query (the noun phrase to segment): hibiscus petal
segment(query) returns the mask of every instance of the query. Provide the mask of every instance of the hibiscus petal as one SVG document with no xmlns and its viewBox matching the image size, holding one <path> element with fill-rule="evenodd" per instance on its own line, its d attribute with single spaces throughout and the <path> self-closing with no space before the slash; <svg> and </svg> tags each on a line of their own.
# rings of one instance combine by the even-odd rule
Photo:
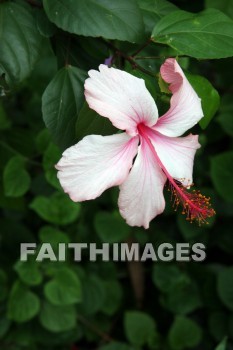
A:
<svg viewBox="0 0 233 350">
<path fill-rule="evenodd" d="M 161 133 L 168 136 L 179 136 L 192 127 L 203 117 L 203 113 L 200 99 L 188 81 L 183 72 L 181 68 L 175 59 L 170 58 L 166 60 L 164 64 L 161 67 L 160 72 L 162 77 L 166 82 L 170 84 L 169 89 L 173 94 L 171 98 L 170 104 L 170 108 L 168 112 L 158 119 L 157 123 L 153 128 Z"/>
<path fill-rule="evenodd" d="M 127 223 L 132 226 L 143 226 L 148 229 L 150 221 L 164 210 L 165 206 L 165 202 L 163 194 L 163 188 L 166 181 L 166 177 L 158 165 L 150 148 L 146 142 L 142 138 L 138 153 L 138 154 L 132 169 L 126 181 L 120 186 L 119 205 L 121 215 L 125 218 Z"/>
<path fill-rule="evenodd" d="M 191 134 L 185 137 L 174 138 L 165 136 L 154 131 L 150 131 L 148 135 L 156 151 L 158 156 L 168 172 L 173 178 L 181 182 L 185 186 L 190 186 L 193 181 L 192 172 L 193 174 L 193 166 L 194 158 L 196 151 L 200 146 L 197 135 L 193 135 Z"/>
<path fill-rule="evenodd" d="M 85 95 L 88 105 L 102 116 L 110 119 L 113 125 L 120 129 L 125 130 L 132 136 L 137 135 L 137 124 L 143 121 L 146 125 L 151 126 L 155 124 L 158 117 L 158 113 L 156 105 L 152 97 L 145 86 L 144 80 L 138 78 L 128 73 L 114 68 L 110 68 L 105 65 L 100 65 L 99 70 L 101 71 L 90 70 L 89 73 L 90 78 L 87 79 L 85 83 Z"/>
<path fill-rule="evenodd" d="M 55 167 L 59 170 L 58 177 L 65 192 L 69 194 L 70 198 L 74 201 L 81 201 L 93 199 L 101 195 L 104 190 L 113 186 L 122 184 L 128 175 L 134 158 L 137 152 L 138 140 L 138 136 L 131 138 L 125 133 L 108 136 L 104 136 L 94 135 L 88 136 L 75 145 L 67 149 L 63 154 L 61 159 Z"/>
</svg>

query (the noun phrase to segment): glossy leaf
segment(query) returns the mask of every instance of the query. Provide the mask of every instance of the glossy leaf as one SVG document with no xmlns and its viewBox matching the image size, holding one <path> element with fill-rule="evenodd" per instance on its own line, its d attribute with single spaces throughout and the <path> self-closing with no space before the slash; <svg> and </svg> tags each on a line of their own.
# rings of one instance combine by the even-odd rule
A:
<svg viewBox="0 0 233 350">
<path fill-rule="evenodd" d="M 11 84 L 20 82 L 28 76 L 33 69 L 40 54 L 41 44 L 41 40 L 42 38 L 36 27 L 36 22 L 30 7 L 18 2 L 2 2 L 0 5 L 0 12 L 1 24 L 0 39 L 1 43 L 0 50 L 0 71 L 2 70 L 6 75 L 7 82 Z"/>
<path fill-rule="evenodd" d="M 201 76 L 195 75 L 188 73 L 186 76 L 194 89 L 198 95 L 201 99 L 202 107 L 204 115 L 204 116 L 200 121 L 199 123 L 202 129 L 205 129 L 208 125 L 216 113 L 219 107 L 220 103 L 220 99 L 219 95 L 217 91 L 207 79 Z"/>
<path fill-rule="evenodd" d="M 49 130 L 55 142 L 63 148 L 70 146 L 75 142 L 75 126 L 78 114 L 84 102 L 83 87 L 86 76 L 85 72 L 75 67 L 68 66 L 58 71 L 58 72 L 46 89 L 42 98 L 42 108 L 43 118 L 46 126 Z"/>
<path fill-rule="evenodd" d="M 166 44 L 178 51 L 178 54 L 182 54 L 197 58 L 209 59 L 229 57 L 233 56 L 233 23 L 231 19 L 224 14 L 217 10 L 208 9 L 200 13 L 196 14 L 183 11 L 176 11 L 162 18 L 155 27 L 152 33 L 152 40 L 158 43 Z"/>
<path fill-rule="evenodd" d="M 59 27 L 64 30 L 75 34 L 94 37 L 103 37 L 107 39 L 115 39 L 133 42 L 140 42 L 143 37 L 143 23 L 141 14 L 135 0 L 119 0 L 115 3 L 110 2 L 107 0 L 92 0 L 87 3 L 86 0 L 79 0 L 78 2 L 75 0 L 43 0 L 44 7 L 49 19 Z"/>
</svg>

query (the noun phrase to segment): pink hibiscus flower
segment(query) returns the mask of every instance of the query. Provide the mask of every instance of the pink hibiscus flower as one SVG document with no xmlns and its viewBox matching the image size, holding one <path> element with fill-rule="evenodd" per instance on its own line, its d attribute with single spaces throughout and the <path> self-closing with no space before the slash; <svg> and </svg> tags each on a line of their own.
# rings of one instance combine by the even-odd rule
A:
<svg viewBox="0 0 233 350">
<path fill-rule="evenodd" d="M 145 86 L 144 81 L 125 72 L 114 68 L 109 68 L 105 65 L 100 65 L 99 71 L 91 70 L 85 84 L 85 97 L 90 107 L 103 117 L 109 118 L 114 126 L 125 131 L 111 136 L 90 135 L 65 151 L 61 159 L 56 166 L 58 170 L 58 177 L 63 188 L 73 201 L 78 202 L 93 199 L 99 196 L 107 189 L 113 186 L 120 186 L 120 192 L 118 201 L 120 213 L 129 225 L 149 227 L 150 221 L 156 216 L 164 211 L 165 203 L 163 193 L 164 185 L 168 179 L 176 207 L 180 202 L 183 206 L 183 213 L 187 213 L 187 219 L 192 220 L 197 219 L 200 223 L 205 222 L 207 217 L 214 215 L 214 210 L 210 208 L 209 199 L 202 195 L 197 191 L 187 191 L 193 182 L 192 177 L 193 165 L 195 152 L 200 146 L 197 135 L 179 136 L 192 127 L 203 117 L 203 113 L 200 99 L 186 78 L 182 70 L 175 59 L 167 59 L 161 67 L 161 76 L 169 85 L 172 94 L 169 111 L 158 119 L 158 112 L 155 102 Z"/>
</svg>

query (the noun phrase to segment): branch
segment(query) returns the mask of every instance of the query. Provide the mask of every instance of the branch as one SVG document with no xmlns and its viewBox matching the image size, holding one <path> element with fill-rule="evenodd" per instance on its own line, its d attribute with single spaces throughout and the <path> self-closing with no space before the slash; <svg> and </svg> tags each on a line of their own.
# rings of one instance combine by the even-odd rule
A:
<svg viewBox="0 0 233 350">
<path fill-rule="evenodd" d="M 139 70 L 144 73 L 149 75 L 155 77 L 155 73 L 152 72 L 139 65 L 140 64 L 136 63 L 133 57 L 134 56 L 129 56 L 123 52 L 121 51 L 110 42 L 108 41 L 103 41 L 116 53 L 114 54 L 122 57 L 126 60 L 131 63 L 132 67 Z M 148 43 L 144 45 L 144 46 L 149 44 Z"/>
</svg>

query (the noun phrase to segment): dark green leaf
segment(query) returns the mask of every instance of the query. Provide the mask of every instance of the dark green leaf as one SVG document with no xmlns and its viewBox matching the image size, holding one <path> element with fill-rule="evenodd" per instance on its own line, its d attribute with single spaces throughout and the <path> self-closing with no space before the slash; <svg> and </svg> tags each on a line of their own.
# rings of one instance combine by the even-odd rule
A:
<svg viewBox="0 0 233 350">
<path fill-rule="evenodd" d="M 76 136 L 78 140 L 79 140 L 88 135 L 94 134 L 103 135 L 101 136 L 109 135 L 113 134 L 117 132 L 117 130 L 108 119 L 97 114 L 94 110 L 90 109 L 87 103 L 84 103 L 83 107 L 78 115 L 76 126 Z"/>
<path fill-rule="evenodd" d="M 96 232 L 103 242 L 107 242 L 111 243 L 118 242 L 126 240 L 129 235 L 130 231 L 130 227 L 126 224 L 122 218 L 118 213 L 98 212 L 95 217 L 94 225 L 95 225 Z"/>
<path fill-rule="evenodd" d="M 85 314 L 89 315 L 93 315 L 103 307 L 105 301 L 106 295 L 105 287 L 103 281 L 99 278 L 96 276 L 93 275 L 86 277 L 82 280 L 83 294 L 83 301 L 81 307 Z"/>
<path fill-rule="evenodd" d="M 114 314 L 118 309 L 121 302 L 123 292 L 121 286 L 118 281 L 114 280 L 108 280 L 110 281 L 105 281 L 104 284 L 106 292 L 106 296 L 104 304 L 102 310 L 105 314 L 110 315 Z"/>
<path fill-rule="evenodd" d="M 177 316 L 175 319 L 169 332 L 169 343 L 171 347 L 172 350 L 179 350 L 196 347 L 200 342 L 202 337 L 202 331 L 200 327 L 192 320 L 188 318 L 181 316 Z"/>
<path fill-rule="evenodd" d="M 6 166 L 4 170 L 3 177 L 3 182 L 5 195 L 9 197 L 18 197 L 22 196 L 29 190 L 31 182 L 30 176 L 26 170 L 25 167 L 25 161 L 19 156 L 13 156 L 9 161 Z"/>
<path fill-rule="evenodd" d="M 217 91 L 207 79 L 201 76 L 195 75 L 189 73 L 187 74 L 186 72 L 186 76 L 194 89 L 198 95 L 201 99 L 202 108 L 203 110 L 204 116 L 200 121 L 199 123 L 202 129 L 204 129 L 207 127 L 211 120 L 214 116 L 218 109 L 220 104 L 220 99 L 219 95 Z"/>
<path fill-rule="evenodd" d="M 133 42 L 140 42 L 143 38 L 143 23 L 141 14 L 135 0 L 118 0 L 117 3 L 113 3 L 106 0 L 91 0 L 87 2 L 86 0 L 79 0 L 78 2 L 75 0 L 43 0 L 44 7 L 47 14 L 51 21 L 64 30 L 75 34 L 94 37 L 103 37 L 107 39 L 115 39 Z"/>
<path fill-rule="evenodd" d="M 159 20 L 166 15 L 177 10 L 178 8 L 173 4 L 165 0 L 137 0 L 140 8 L 142 10 L 144 23 L 146 28 L 146 32 L 150 35 L 154 27 Z"/>
<path fill-rule="evenodd" d="M 59 243 L 69 243 L 70 241 L 68 235 L 57 229 L 51 226 L 45 226 L 40 229 L 39 234 L 40 241 L 43 243 L 50 243 L 53 247 L 58 246 Z"/>
<path fill-rule="evenodd" d="M 130 311 L 125 314 L 124 322 L 124 326 L 126 335 L 129 342 L 136 346 L 142 346 L 146 344 L 153 337 L 156 332 L 156 326 L 155 322 L 151 316 L 145 313 L 137 311 Z"/>
<path fill-rule="evenodd" d="M 217 9 L 221 11 L 230 17 L 233 18 L 233 9 L 232 0 L 205 0 L 205 6 L 208 8 L 213 8 Z"/>
<path fill-rule="evenodd" d="M 40 301 L 38 297 L 25 286 L 18 281 L 16 281 L 11 291 L 8 304 L 8 318 L 20 323 L 28 321 L 38 314 L 40 307 Z"/>
<path fill-rule="evenodd" d="M 45 173 L 46 180 L 47 180 L 49 184 L 50 184 L 57 189 L 61 189 L 61 187 L 59 181 L 57 177 L 57 170 L 55 169 L 55 165 L 59 160 L 61 156 L 61 152 L 58 147 L 54 144 L 50 143 L 43 155 L 43 166 Z"/>
<path fill-rule="evenodd" d="M 158 43 L 166 44 L 178 51 L 178 53 L 187 55 L 196 58 L 209 59 L 229 57 L 233 56 L 233 23 L 231 19 L 219 11 L 217 10 L 209 9 L 197 14 L 182 11 L 173 12 L 162 18 L 155 27 L 152 34 L 152 39 Z"/>
<path fill-rule="evenodd" d="M 56 224 L 65 225 L 69 224 L 73 222 L 78 218 L 80 210 L 80 204 L 72 202 L 67 196 L 66 194 L 60 193 L 58 192 L 53 194 L 49 199 L 49 197 L 39 196 L 34 199 L 30 206 L 41 218 L 48 222 Z"/>
<path fill-rule="evenodd" d="M 30 286 L 39 285 L 42 281 L 42 274 L 39 268 L 40 267 L 38 262 L 31 258 L 27 262 L 19 261 L 16 263 L 15 267 L 14 267 L 18 274 L 21 280 L 26 284 Z"/>
<path fill-rule="evenodd" d="M 62 332 L 70 330 L 74 328 L 76 323 L 76 313 L 75 309 L 73 305 L 61 306 L 54 305 L 47 302 L 44 302 L 39 317 L 40 317 L 40 321 L 43 326 L 43 327 L 52 332 Z"/>
<path fill-rule="evenodd" d="M 211 159 L 211 174 L 212 180 L 216 189 L 218 192 L 226 201 L 233 202 L 233 184 L 232 180 L 233 164 L 233 152 L 229 150 L 229 152 L 222 153 L 215 156 Z"/>
<path fill-rule="evenodd" d="M 78 68 L 70 66 L 67 66 L 58 71 L 58 72 L 46 89 L 42 98 L 42 108 L 43 118 L 46 126 L 49 130 L 55 142 L 63 148 L 70 146 L 75 142 L 75 126 L 78 114 L 84 102 L 83 89 L 84 81 L 86 77 L 86 73 Z"/>
<path fill-rule="evenodd" d="M 0 68 L 6 75 L 7 81 L 12 84 L 20 81 L 27 77 L 32 70 L 39 56 L 41 47 L 41 36 L 37 29 L 34 17 L 31 8 L 19 2 L 4 2 L 0 4 L 0 12 L 1 24 L 0 39 L 1 43 L 0 50 Z"/>
<path fill-rule="evenodd" d="M 53 279 L 45 284 L 44 291 L 45 295 L 49 302 L 55 305 L 69 305 L 74 304 L 81 301 L 82 297 L 80 280 L 76 274 L 71 270 L 67 268 L 62 269 L 58 270 Z"/>
</svg>

